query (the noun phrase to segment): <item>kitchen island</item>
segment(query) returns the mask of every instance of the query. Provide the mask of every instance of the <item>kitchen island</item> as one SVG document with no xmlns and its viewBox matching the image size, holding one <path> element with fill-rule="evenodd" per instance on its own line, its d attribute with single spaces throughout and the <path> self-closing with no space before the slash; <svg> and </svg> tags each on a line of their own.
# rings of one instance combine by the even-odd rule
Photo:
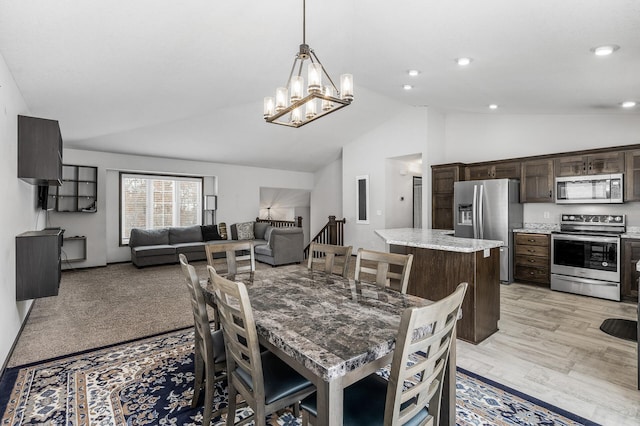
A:
<svg viewBox="0 0 640 426">
<path fill-rule="evenodd" d="M 477 344 L 498 330 L 498 322 L 500 314 L 500 247 L 504 244 L 500 241 L 486 240 L 453 237 L 453 231 L 425 229 L 401 228 L 397 229 L 384 229 L 374 231 L 389 245 L 389 252 L 414 255 L 407 293 L 432 300 L 440 300 L 453 292 L 459 283 L 466 281 L 469 285 L 462 307 L 462 316 L 457 325 L 457 337 L 471 343 Z"/>
</svg>

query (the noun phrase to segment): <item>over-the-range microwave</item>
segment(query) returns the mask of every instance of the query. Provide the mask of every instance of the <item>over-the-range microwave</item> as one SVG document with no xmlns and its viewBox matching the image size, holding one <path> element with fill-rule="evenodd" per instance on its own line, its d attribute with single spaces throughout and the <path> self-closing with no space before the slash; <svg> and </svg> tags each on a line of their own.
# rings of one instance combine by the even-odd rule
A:
<svg viewBox="0 0 640 426">
<path fill-rule="evenodd" d="M 555 180 L 555 187 L 556 203 L 561 204 L 612 203 L 623 203 L 623 173 L 617 174 L 587 175 L 582 176 L 558 177 Z"/>
</svg>

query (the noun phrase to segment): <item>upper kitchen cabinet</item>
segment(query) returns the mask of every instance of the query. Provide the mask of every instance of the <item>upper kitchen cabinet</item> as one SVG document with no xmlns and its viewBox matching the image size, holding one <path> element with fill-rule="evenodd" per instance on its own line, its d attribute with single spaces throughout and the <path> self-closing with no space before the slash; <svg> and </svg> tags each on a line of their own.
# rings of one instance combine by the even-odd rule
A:
<svg viewBox="0 0 640 426">
<path fill-rule="evenodd" d="M 463 174 L 464 166 L 459 163 L 432 166 L 432 229 L 454 229 L 453 209 L 454 183 L 461 180 Z"/>
<path fill-rule="evenodd" d="M 512 178 L 519 179 L 520 175 L 521 163 L 518 161 L 499 161 L 501 162 L 481 163 L 469 165 L 465 167 L 465 180 L 474 180 L 493 179 Z"/>
<path fill-rule="evenodd" d="M 553 159 L 544 159 L 540 160 L 531 160 L 522 162 L 522 167 L 520 193 L 520 203 L 533 202 L 540 202 L 545 203 L 554 202 L 553 192 L 554 182 L 554 163 Z"/>
<path fill-rule="evenodd" d="M 611 152 L 606 152 L 584 155 L 563 156 L 555 159 L 555 176 L 559 177 L 568 176 L 598 174 L 619 173 L 623 172 L 625 167 L 624 152 L 620 151 L 615 151 Z"/>
<path fill-rule="evenodd" d="M 625 187 L 625 201 L 640 201 L 640 149 L 636 150 L 625 151 L 625 156 L 626 162 L 624 183 Z"/>
<path fill-rule="evenodd" d="M 58 121 L 24 116 L 18 116 L 18 178 L 35 185 L 60 185 L 62 178 L 62 139 Z"/>
</svg>

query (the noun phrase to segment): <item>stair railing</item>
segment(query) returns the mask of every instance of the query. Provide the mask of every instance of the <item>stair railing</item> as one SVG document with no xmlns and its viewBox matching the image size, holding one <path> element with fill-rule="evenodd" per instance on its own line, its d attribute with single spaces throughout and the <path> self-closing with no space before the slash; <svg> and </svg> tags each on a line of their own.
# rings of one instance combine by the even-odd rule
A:
<svg viewBox="0 0 640 426">
<path fill-rule="evenodd" d="M 304 258 L 308 260 L 309 254 L 310 244 L 314 242 L 316 243 L 336 245 L 344 245 L 344 224 L 346 223 L 346 219 L 336 220 L 336 216 L 329 216 L 329 220 L 327 223 L 310 242 L 304 249 Z M 313 253 L 314 258 L 322 256 L 318 253 Z"/>
</svg>

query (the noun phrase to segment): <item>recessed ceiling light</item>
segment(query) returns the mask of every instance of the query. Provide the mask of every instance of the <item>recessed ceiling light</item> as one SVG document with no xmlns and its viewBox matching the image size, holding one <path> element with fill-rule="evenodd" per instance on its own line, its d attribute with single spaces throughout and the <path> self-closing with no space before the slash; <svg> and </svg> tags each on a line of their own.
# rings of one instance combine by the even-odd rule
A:
<svg viewBox="0 0 640 426">
<path fill-rule="evenodd" d="M 403 87 L 403 89 L 408 91 L 409 90 L 413 89 L 413 86 L 408 84 L 404 84 Z"/>
<path fill-rule="evenodd" d="M 498 109 L 498 105 L 496 104 L 490 104 L 488 107 L 493 110 Z"/>
<path fill-rule="evenodd" d="M 604 45 L 600 46 L 594 47 L 590 49 L 595 55 L 600 56 L 607 56 L 613 53 L 619 49 L 620 47 L 616 45 Z"/>
<path fill-rule="evenodd" d="M 412 69 L 408 71 L 409 76 L 415 77 L 416 76 L 420 74 L 420 71 L 415 69 Z"/>
<path fill-rule="evenodd" d="M 632 108 L 636 106 L 638 104 L 634 101 L 625 101 L 621 103 L 621 106 L 624 108 Z"/>
<path fill-rule="evenodd" d="M 470 64 L 473 60 L 474 59 L 466 57 L 462 57 L 456 59 L 457 64 L 461 66 L 466 66 Z"/>
</svg>

